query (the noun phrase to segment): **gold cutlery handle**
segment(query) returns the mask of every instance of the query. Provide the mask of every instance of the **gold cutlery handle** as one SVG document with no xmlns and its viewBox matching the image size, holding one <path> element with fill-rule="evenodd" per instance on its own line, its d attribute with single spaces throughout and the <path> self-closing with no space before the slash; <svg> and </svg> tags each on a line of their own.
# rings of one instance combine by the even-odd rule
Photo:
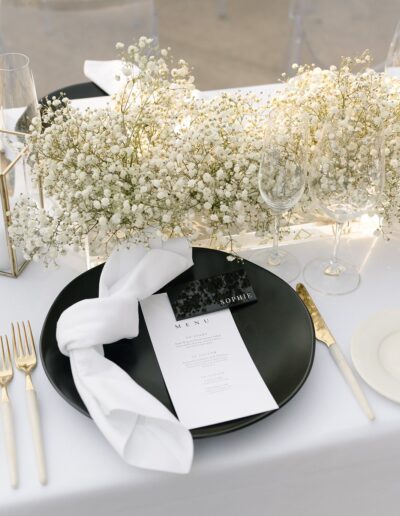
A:
<svg viewBox="0 0 400 516">
<path fill-rule="evenodd" d="M 338 344 L 334 342 L 329 348 L 331 354 L 342 374 L 347 383 L 351 389 L 354 395 L 360 406 L 366 415 L 370 420 L 375 420 L 375 415 L 358 382 L 354 374 L 340 348 Z"/>
<path fill-rule="evenodd" d="M 38 400 L 36 391 L 33 386 L 31 381 L 28 381 L 29 376 L 27 374 L 27 385 L 26 392 L 28 412 L 30 421 L 32 434 L 34 445 L 37 464 L 40 484 L 45 485 L 47 482 L 47 476 L 46 465 L 43 441 L 40 418 Z"/>
<path fill-rule="evenodd" d="M 16 449 L 15 436 L 11 404 L 7 396 L 2 395 L 1 408 L 2 421 L 5 443 L 7 457 L 9 470 L 11 486 L 16 489 L 18 483 L 18 475 L 17 462 Z"/>
</svg>

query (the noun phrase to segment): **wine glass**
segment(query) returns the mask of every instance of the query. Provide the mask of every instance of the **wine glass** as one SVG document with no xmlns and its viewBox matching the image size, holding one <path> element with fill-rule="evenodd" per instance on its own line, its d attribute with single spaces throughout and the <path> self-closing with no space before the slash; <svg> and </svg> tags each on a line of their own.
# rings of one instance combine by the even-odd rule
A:
<svg viewBox="0 0 400 516">
<path fill-rule="evenodd" d="M 267 269 L 288 282 L 293 281 L 300 273 L 300 265 L 296 257 L 279 247 L 280 225 L 281 217 L 298 203 L 302 196 L 305 186 L 305 139 L 306 131 L 293 121 L 279 119 L 274 116 L 275 124 L 268 126 L 265 132 L 263 152 L 258 175 L 258 184 L 261 197 L 270 210 L 274 217 L 274 235 L 272 248 L 259 250 L 251 256 L 252 261 Z"/>
<path fill-rule="evenodd" d="M 400 75 L 400 22 L 398 22 L 391 43 L 389 47 L 388 54 L 385 63 L 385 73 L 392 76 L 399 77 Z"/>
<path fill-rule="evenodd" d="M 39 116 L 39 108 L 33 76 L 29 64 L 29 58 L 23 54 L 15 53 L 0 54 L 0 129 L 5 132 L 2 139 L 3 147 L 0 151 L 6 152 L 8 154 L 14 154 L 22 149 L 26 142 L 25 141 L 24 133 L 28 133 L 33 118 Z M 20 133 L 15 135 L 11 133 Z"/>
<path fill-rule="evenodd" d="M 335 222 L 335 242 L 331 258 L 318 258 L 307 264 L 304 270 L 304 280 L 314 289 L 326 294 L 345 294 L 356 289 L 360 281 L 360 276 L 355 266 L 338 258 L 338 251 L 344 223 L 373 209 L 383 189 L 385 174 L 383 144 L 383 136 L 381 132 L 356 123 L 351 119 L 340 119 L 326 123 L 310 163 L 309 186 L 311 196 L 318 207 L 331 219 Z"/>
<path fill-rule="evenodd" d="M 40 117 L 39 109 L 35 86 L 29 63 L 29 58 L 23 54 L 15 53 L 0 54 L 0 131 L 0 166 L 5 167 L 15 160 L 26 145 L 26 139 L 25 134 L 29 132 L 32 121 L 35 117 Z M 26 156 L 24 156 L 7 176 L 8 187 L 14 203 L 18 197 L 18 193 L 27 189 L 31 190 L 29 174 L 26 165 Z M 21 168 L 21 174 L 15 172 Z"/>
</svg>

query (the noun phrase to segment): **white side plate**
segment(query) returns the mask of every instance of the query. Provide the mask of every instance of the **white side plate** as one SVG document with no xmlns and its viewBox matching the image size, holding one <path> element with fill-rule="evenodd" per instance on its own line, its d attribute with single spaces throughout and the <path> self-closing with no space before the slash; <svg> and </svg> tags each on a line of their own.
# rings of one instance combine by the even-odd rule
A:
<svg viewBox="0 0 400 516">
<path fill-rule="evenodd" d="M 364 322 L 357 330 L 353 336 L 351 347 L 351 355 L 355 368 L 361 376 L 371 387 L 384 396 L 396 402 L 400 403 L 400 307 L 393 309 L 382 311 L 374 315 Z"/>
</svg>

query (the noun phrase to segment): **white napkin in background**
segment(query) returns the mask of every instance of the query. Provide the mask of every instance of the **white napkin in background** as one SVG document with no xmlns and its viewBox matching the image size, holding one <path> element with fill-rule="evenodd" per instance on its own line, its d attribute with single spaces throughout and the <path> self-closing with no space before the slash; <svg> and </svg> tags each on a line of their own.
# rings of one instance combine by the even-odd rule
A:
<svg viewBox="0 0 400 516">
<path fill-rule="evenodd" d="M 86 60 L 84 64 L 84 75 L 110 95 L 117 93 L 122 87 L 127 78 L 121 72 L 123 64 L 121 60 L 101 61 L 96 61 Z M 200 98 L 210 98 L 214 97 L 222 92 L 233 94 L 254 93 L 259 94 L 272 95 L 276 92 L 284 88 L 284 84 L 275 83 L 263 85 L 235 88 L 231 88 L 220 90 L 213 90 L 200 92 L 199 90 L 194 90 L 195 97 Z M 120 75 L 120 81 L 115 80 L 116 75 Z"/>
<path fill-rule="evenodd" d="M 155 398 L 142 388 L 118 366 L 104 357 L 102 345 L 137 336 L 139 328 L 138 301 L 151 295 L 174 278 L 193 265 L 191 248 L 185 239 L 175 239 L 167 242 L 153 242 L 149 250 L 142 246 L 114 251 L 105 265 L 100 278 L 99 298 L 83 300 L 73 305 L 63 312 L 57 324 L 57 340 L 61 352 L 69 356 L 75 385 L 91 416 L 101 431 L 120 456 L 129 464 L 144 468 L 181 473 L 190 472 L 193 454 L 193 442 L 190 432 Z"/>
<path fill-rule="evenodd" d="M 122 73 L 122 61 L 118 60 L 104 60 L 100 61 L 86 60 L 84 63 L 84 75 L 111 96 L 118 93 L 126 79 Z M 118 81 L 114 78 L 118 75 L 120 76 L 120 81 Z"/>
</svg>

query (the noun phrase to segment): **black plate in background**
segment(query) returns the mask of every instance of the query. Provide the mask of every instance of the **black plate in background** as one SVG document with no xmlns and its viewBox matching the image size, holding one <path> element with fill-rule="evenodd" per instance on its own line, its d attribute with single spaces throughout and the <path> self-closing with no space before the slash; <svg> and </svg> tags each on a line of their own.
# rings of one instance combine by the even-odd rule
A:
<svg viewBox="0 0 400 516">
<path fill-rule="evenodd" d="M 94 97 L 107 96 L 108 94 L 98 86 L 92 82 L 85 82 L 83 83 L 73 84 L 52 92 L 45 97 L 40 100 L 44 101 L 47 97 L 51 99 L 54 96 L 59 97 L 61 93 L 65 94 L 70 100 L 74 99 L 89 98 Z"/>
<path fill-rule="evenodd" d="M 307 310 L 293 289 L 278 277 L 258 266 L 245 260 L 243 265 L 255 290 L 258 302 L 232 309 L 232 314 L 250 354 L 280 408 L 289 401 L 302 387 L 312 367 L 315 348 L 314 328 Z M 80 275 L 64 288 L 52 305 L 43 326 L 40 342 L 41 359 L 46 373 L 55 388 L 70 404 L 83 413 L 88 413 L 73 383 L 69 359 L 60 353 L 56 340 L 56 325 L 59 317 L 66 308 L 83 299 L 97 297 L 102 265 Z M 173 406 L 164 383 L 143 317 L 140 310 L 139 336 L 131 340 L 124 340 L 105 346 L 105 355 L 120 366 L 140 385 L 152 394 L 175 414 Z M 173 280 L 169 285 L 210 276 L 236 269 L 238 264 L 226 261 L 226 253 L 209 249 L 193 248 L 193 257 L 195 266 Z M 269 412 L 192 430 L 193 437 L 198 438 L 221 434 L 241 428 L 272 414 Z"/>
</svg>

